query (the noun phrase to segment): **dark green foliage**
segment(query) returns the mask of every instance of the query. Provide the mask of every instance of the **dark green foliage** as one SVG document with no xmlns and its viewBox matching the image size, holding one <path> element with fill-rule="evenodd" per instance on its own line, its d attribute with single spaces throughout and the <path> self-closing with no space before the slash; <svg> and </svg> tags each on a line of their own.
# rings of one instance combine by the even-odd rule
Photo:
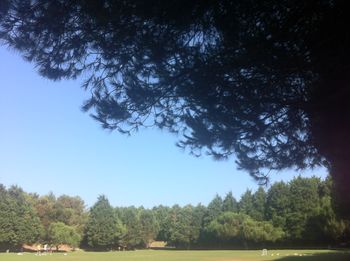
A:
<svg viewBox="0 0 350 261">
<path fill-rule="evenodd" d="M 77 232 L 75 228 L 64 224 L 65 223 L 59 222 L 55 222 L 57 223 L 51 223 L 49 227 L 48 235 L 49 237 L 50 243 L 56 246 L 57 250 L 59 250 L 59 245 L 64 244 L 68 245 L 74 248 L 78 246 L 79 246 L 81 239 L 80 235 Z"/>
<path fill-rule="evenodd" d="M 117 230 L 117 218 L 114 213 L 114 209 L 110 205 L 106 197 L 104 196 L 99 196 L 98 200 L 90 210 L 89 218 L 87 223 L 85 232 L 87 243 L 90 247 L 98 249 L 110 249 L 117 245 L 117 240 L 116 235 L 120 233 Z"/>
<path fill-rule="evenodd" d="M 169 213 L 169 219 L 168 219 L 170 223 L 169 233 L 169 237 L 168 241 L 169 241 L 171 245 L 178 246 L 182 246 L 188 244 L 189 244 L 188 231 L 189 230 L 190 218 L 187 214 L 189 213 L 181 210 L 183 209 L 178 205 L 174 205 L 171 209 Z"/>
<path fill-rule="evenodd" d="M 153 211 L 158 222 L 159 226 L 159 231 L 157 236 L 156 239 L 160 241 L 168 241 L 170 228 L 170 224 L 169 219 L 170 219 L 169 215 L 170 211 L 170 208 L 165 206 L 159 205 L 161 206 L 155 207 L 154 206 Z"/>
<path fill-rule="evenodd" d="M 223 211 L 226 212 L 228 211 L 233 212 L 238 212 L 238 204 L 236 200 L 233 196 L 231 191 L 228 193 L 227 193 L 223 201 Z"/>
<path fill-rule="evenodd" d="M 218 216 L 222 213 L 223 209 L 223 202 L 222 198 L 218 195 L 216 195 L 212 201 L 208 204 L 206 213 L 204 217 L 204 223 L 207 224 L 208 224 Z"/>
<path fill-rule="evenodd" d="M 331 200 L 330 196 L 325 196 L 321 198 L 320 206 L 316 215 L 310 217 L 306 225 L 304 234 L 306 241 L 311 242 L 318 242 L 322 243 L 329 242 L 339 242 L 339 240 L 344 240 L 344 236 L 347 228 L 350 228 L 349 220 L 344 220 L 339 218 L 336 214 L 331 204 Z"/>
<path fill-rule="evenodd" d="M 262 221 L 265 220 L 265 211 L 267 194 L 263 188 L 262 187 L 258 187 L 260 188 L 254 193 L 253 198 L 253 210 L 250 215 L 251 215 L 252 218 L 258 221 Z"/>
<path fill-rule="evenodd" d="M 277 240 L 282 239 L 284 232 L 279 228 L 274 228 L 271 223 L 267 222 L 262 222 L 256 221 L 247 215 L 239 213 L 227 212 L 222 214 L 217 218 L 210 223 L 207 229 L 215 234 L 218 239 L 224 242 L 234 242 L 246 246 L 250 242 L 256 243 L 257 242 L 261 243 L 270 242 L 268 241 L 274 242 Z"/>
<path fill-rule="evenodd" d="M 43 229 L 39 219 L 33 207 L 26 198 L 25 192 L 18 187 L 14 186 L 6 190 L 6 188 L 0 184 L 0 246 L 17 247 L 21 246 L 24 243 L 33 243 L 38 241 Z"/>
<path fill-rule="evenodd" d="M 158 233 L 159 229 L 159 225 L 155 217 L 154 213 L 150 210 L 141 209 L 139 216 L 140 228 L 142 242 L 143 246 L 148 247 L 149 247 L 150 243 L 155 239 Z"/>
<path fill-rule="evenodd" d="M 290 211 L 289 200 L 289 189 L 288 185 L 283 182 L 275 182 L 271 187 L 268 192 L 267 199 L 266 210 L 266 214 L 267 220 L 271 220 L 275 226 L 285 228 L 287 215 Z"/>
<path fill-rule="evenodd" d="M 140 210 L 134 207 L 128 207 L 126 208 L 119 208 L 116 210 L 117 214 L 125 228 L 125 233 L 122 238 L 121 243 L 122 246 L 127 248 L 129 249 L 133 249 L 137 247 L 144 247 L 145 245 L 144 239 L 142 233 L 142 229 L 140 221 Z"/>
<path fill-rule="evenodd" d="M 195 207 L 188 205 L 182 208 L 177 205 L 172 207 L 170 214 L 170 222 L 171 222 L 169 242 L 172 245 L 179 247 L 184 247 L 189 248 L 192 244 L 196 243 L 200 235 L 202 220 L 204 213 L 201 208 L 201 206 Z"/>
<path fill-rule="evenodd" d="M 317 214 L 319 210 L 320 204 L 319 190 L 320 180 L 316 178 L 305 179 L 299 176 L 291 181 L 289 185 L 289 205 L 290 213 L 288 213 L 286 221 L 287 225 L 286 229 L 288 232 L 288 236 L 295 240 L 309 239 L 307 235 L 311 233 L 306 233 L 307 223 L 309 219 Z"/>
<path fill-rule="evenodd" d="M 239 212 L 242 213 L 249 215 L 251 215 L 254 210 L 254 198 L 251 190 L 247 190 L 241 197 L 241 198 L 239 202 Z"/>
</svg>

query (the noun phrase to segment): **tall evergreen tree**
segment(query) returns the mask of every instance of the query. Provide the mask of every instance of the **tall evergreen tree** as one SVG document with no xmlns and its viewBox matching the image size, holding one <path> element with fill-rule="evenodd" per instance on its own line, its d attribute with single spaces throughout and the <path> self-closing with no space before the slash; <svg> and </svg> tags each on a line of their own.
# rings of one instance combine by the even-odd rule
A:
<svg viewBox="0 0 350 261">
<path fill-rule="evenodd" d="M 250 214 L 250 216 L 254 219 L 258 221 L 262 221 L 265 220 L 265 214 L 266 200 L 267 194 L 263 188 L 261 187 L 259 187 L 257 191 L 254 193 L 253 198 L 253 210 Z"/>
<path fill-rule="evenodd" d="M 133 206 L 130 207 L 116 208 L 117 215 L 121 220 L 123 225 L 125 226 L 125 232 L 124 234 L 121 242 L 123 246 L 129 249 L 133 249 L 136 247 L 144 247 L 144 239 L 142 233 L 142 229 L 140 219 L 140 211 L 142 211 L 142 209 L 140 210 Z"/>
<path fill-rule="evenodd" d="M 251 215 L 251 214 L 254 210 L 254 206 L 253 202 L 254 200 L 253 196 L 252 191 L 248 189 L 241 197 L 240 201 L 239 202 L 239 212 L 244 214 Z"/>
<path fill-rule="evenodd" d="M 43 232 L 43 228 L 37 215 L 33 207 L 26 198 L 25 192 L 20 188 L 16 186 L 12 186 L 7 191 L 4 186 L 0 184 L 0 246 L 13 247 L 18 247 L 25 243 L 34 243 L 39 240 L 39 238 Z"/>
<path fill-rule="evenodd" d="M 317 178 L 303 178 L 299 176 L 299 177 L 293 179 L 289 184 L 289 204 L 290 212 L 287 216 L 287 222 L 286 231 L 291 239 L 296 240 L 308 240 L 312 239 L 312 232 L 307 230 L 308 220 L 313 217 L 317 215 L 320 207 L 320 200 L 319 196 L 320 180 Z"/>
<path fill-rule="evenodd" d="M 217 194 L 209 204 L 208 204 L 206 213 L 204 219 L 204 223 L 205 225 L 208 224 L 218 216 L 222 213 L 223 209 L 223 201 L 221 197 Z"/>
<path fill-rule="evenodd" d="M 116 235 L 119 231 L 116 231 L 117 227 L 117 218 L 114 213 L 113 209 L 109 203 L 108 199 L 104 196 L 99 196 L 97 201 L 90 210 L 89 218 L 86 226 L 85 233 L 87 242 L 90 247 L 98 249 L 109 249 L 113 248 L 116 244 Z"/>
<path fill-rule="evenodd" d="M 147 210 L 143 209 L 140 212 L 139 216 L 140 224 L 140 230 L 142 241 L 143 246 L 148 247 L 152 241 L 154 241 L 158 233 L 159 229 L 159 225 L 157 221 L 155 216 L 151 210 Z"/>
<path fill-rule="evenodd" d="M 231 190 L 229 193 L 227 193 L 223 201 L 223 211 L 226 212 L 228 211 L 233 212 L 238 212 L 238 204 L 235 198 L 233 197 L 232 192 Z"/>
<path fill-rule="evenodd" d="M 159 225 L 159 231 L 157 236 L 157 240 L 162 241 L 169 241 L 170 233 L 170 216 L 169 218 L 170 212 L 170 207 L 168 207 L 160 205 L 161 206 L 154 207 L 153 210 L 157 220 L 157 222 Z"/>
<path fill-rule="evenodd" d="M 271 220 L 274 225 L 280 227 L 284 228 L 286 224 L 286 220 L 288 213 L 290 213 L 289 187 L 286 183 L 282 182 L 275 182 L 270 188 L 267 194 L 266 213 L 267 220 Z"/>
<path fill-rule="evenodd" d="M 183 247 L 190 248 L 192 244 L 196 242 L 200 235 L 201 226 L 202 220 L 201 218 L 204 214 L 200 206 L 194 207 L 191 205 L 187 205 L 182 208 L 177 205 L 172 207 L 170 214 L 171 220 L 170 243 L 178 247 Z"/>
</svg>

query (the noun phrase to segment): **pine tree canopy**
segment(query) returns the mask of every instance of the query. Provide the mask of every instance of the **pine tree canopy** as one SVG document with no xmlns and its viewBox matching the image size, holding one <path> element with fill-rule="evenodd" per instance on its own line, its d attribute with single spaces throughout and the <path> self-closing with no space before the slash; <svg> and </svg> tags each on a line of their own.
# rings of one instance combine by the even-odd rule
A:
<svg viewBox="0 0 350 261">
<path fill-rule="evenodd" d="M 141 127 L 154 126 L 178 133 L 181 138 L 178 144 L 196 155 L 208 153 L 219 159 L 234 155 L 240 168 L 246 170 L 260 182 L 265 182 L 267 177 L 266 170 L 279 170 L 287 168 L 303 169 L 318 166 L 325 166 L 330 169 L 344 207 L 350 204 L 350 194 L 346 192 L 350 184 L 349 166 L 350 144 L 350 107 L 349 102 L 350 38 L 348 9 L 345 1 L 337 0 L 301 1 L 278 0 L 266 1 L 241 0 L 203 1 L 199 0 L 187 1 L 136 0 L 124 1 L 103 0 L 99 1 L 65 0 L 48 1 L 40 0 L 2 0 L 0 6 L 0 38 L 2 43 L 18 51 L 29 61 L 33 62 L 42 76 L 55 80 L 85 77 L 83 87 L 91 93 L 91 97 L 83 106 L 105 128 L 127 133 L 137 130 Z"/>
</svg>

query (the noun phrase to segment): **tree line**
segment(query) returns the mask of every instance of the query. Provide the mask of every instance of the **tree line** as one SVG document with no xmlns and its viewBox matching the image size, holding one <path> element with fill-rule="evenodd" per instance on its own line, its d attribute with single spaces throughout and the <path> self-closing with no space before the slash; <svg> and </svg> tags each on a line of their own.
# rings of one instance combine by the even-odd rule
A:
<svg viewBox="0 0 350 261">
<path fill-rule="evenodd" d="M 155 241 L 165 241 L 169 247 L 184 248 L 238 248 L 316 246 L 338 245 L 350 242 L 350 220 L 339 218 L 334 209 L 333 185 L 330 177 L 324 180 L 315 177 L 305 178 L 299 176 L 288 182 L 276 182 L 266 190 L 261 187 L 255 192 L 248 190 L 241 196 L 240 200 L 236 200 L 231 191 L 223 197 L 216 195 L 207 206 L 200 204 L 194 206 L 190 204 L 183 206 L 175 205 L 171 207 L 161 205 L 148 209 L 142 207 L 113 207 L 104 195 L 99 196 L 96 203 L 88 210 L 82 198 L 64 195 L 57 197 L 52 193 L 43 196 L 33 193 L 27 193 L 17 186 L 6 187 L 0 184 L 0 249 L 18 249 L 24 244 L 47 243 L 59 249 L 60 245 L 67 244 L 74 248 L 79 247 L 88 249 L 101 250 L 147 248 Z"/>
</svg>

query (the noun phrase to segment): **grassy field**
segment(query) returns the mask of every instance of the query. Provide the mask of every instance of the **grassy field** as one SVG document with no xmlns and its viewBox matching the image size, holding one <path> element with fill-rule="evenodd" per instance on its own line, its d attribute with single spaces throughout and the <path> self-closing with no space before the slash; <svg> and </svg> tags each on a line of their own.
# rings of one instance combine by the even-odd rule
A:
<svg viewBox="0 0 350 261">
<path fill-rule="evenodd" d="M 142 261 L 140 260 L 158 261 L 162 260 L 167 261 L 173 261 L 177 260 L 184 261 L 195 261 L 199 260 L 208 261 L 230 261 L 253 260 L 263 260 L 300 261 L 320 261 L 327 260 L 336 261 L 341 260 L 343 261 L 350 260 L 350 252 L 333 251 L 325 250 L 278 250 L 268 251 L 268 256 L 261 256 L 262 251 L 186 251 L 164 250 L 140 250 L 136 251 L 116 252 L 88 252 L 78 251 L 73 253 L 69 253 L 65 255 L 62 253 L 56 253 L 52 255 L 41 256 L 37 256 L 33 253 L 25 253 L 22 255 L 18 255 L 15 253 L 0 253 L 0 261 L 84 261 Z"/>
</svg>

